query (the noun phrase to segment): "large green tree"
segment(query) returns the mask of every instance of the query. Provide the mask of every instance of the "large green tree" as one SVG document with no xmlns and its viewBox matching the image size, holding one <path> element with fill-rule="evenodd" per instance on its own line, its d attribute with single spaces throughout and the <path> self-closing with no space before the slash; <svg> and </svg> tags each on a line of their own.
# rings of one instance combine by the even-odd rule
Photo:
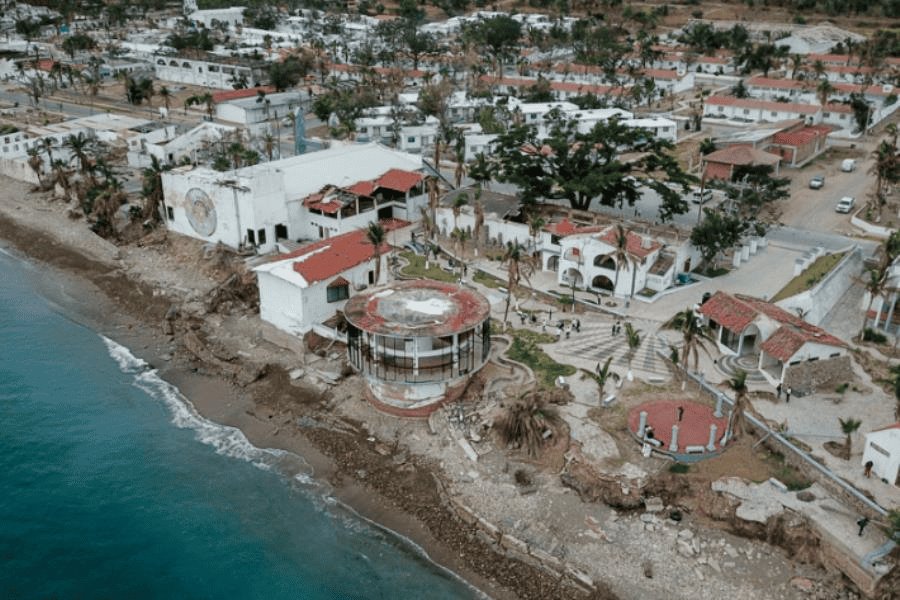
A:
<svg viewBox="0 0 900 600">
<path fill-rule="evenodd" d="M 690 238 L 691 243 L 699 250 L 705 262 L 709 265 L 720 252 L 735 245 L 740 239 L 747 227 L 745 221 L 739 217 L 725 214 L 717 210 L 705 208 L 703 220 L 693 228 Z"/>
<path fill-rule="evenodd" d="M 542 137 L 534 125 L 517 125 L 498 137 L 495 148 L 498 166 L 497 179 L 518 185 L 523 203 L 532 204 L 541 199 L 565 199 L 573 209 L 588 210 L 595 198 L 602 205 L 613 207 L 632 206 L 641 196 L 643 187 L 654 190 L 660 197 L 659 216 L 662 221 L 668 221 L 675 215 L 687 212 L 688 206 L 683 197 L 694 178 L 684 172 L 670 152 L 673 146 L 670 142 L 656 138 L 639 129 L 627 127 L 616 119 L 596 124 L 588 133 L 579 132 L 577 119 L 567 117 L 556 108 L 547 115 L 547 137 Z"/>
</svg>

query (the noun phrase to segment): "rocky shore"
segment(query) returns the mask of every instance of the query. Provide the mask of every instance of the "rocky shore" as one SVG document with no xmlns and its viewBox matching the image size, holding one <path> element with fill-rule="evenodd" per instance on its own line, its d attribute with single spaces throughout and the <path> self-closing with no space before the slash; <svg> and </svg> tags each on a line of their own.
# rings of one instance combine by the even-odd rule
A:
<svg viewBox="0 0 900 600">
<path fill-rule="evenodd" d="M 220 283 L 202 257 L 202 246 L 187 240 L 187 249 L 162 235 L 140 243 L 118 247 L 91 233 L 83 222 L 70 220 L 61 204 L 50 201 L 45 194 L 32 194 L 26 184 L 3 178 L 0 199 L 0 239 L 33 262 L 56 271 L 45 293 L 73 318 L 119 342 L 158 369 L 162 377 L 179 387 L 205 417 L 241 429 L 256 446 L 286 449 L 303 457 L 313 468 L 315 478 L 331 483 L 334 497 L 360 515 L 414 541 L 432 558 L 492 598 L 616 598 L 603 588 L 588 592 L 540 568 L 507 556 L 477 533 L 477 528 L 459 519 L 441 498 L 439 469 L 402 451 L 395 445 L 374 444 L 362 425 L 335 416 L 326 408 L 333 395 L 291 379 L 288 373 L 294 362 L 290 354 L 260 340 L 258 324 L 243 316 L 204 314 L 203 301 Z M 197 265 L 191 273 L 183 271 L 173 256 L 197 251 L 197 257 L 182 256 L 182 262 Z"/>
</svg>

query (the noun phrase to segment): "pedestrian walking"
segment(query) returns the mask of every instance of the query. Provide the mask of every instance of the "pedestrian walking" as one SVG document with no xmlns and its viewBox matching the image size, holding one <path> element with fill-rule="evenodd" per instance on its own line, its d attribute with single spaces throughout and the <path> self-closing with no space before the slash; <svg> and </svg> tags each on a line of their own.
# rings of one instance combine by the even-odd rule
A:
<svg viewBox="0 0 900 600">
<path fill-rule="evenodd" d="M 565 335 L 566 339 L 570 339 L 570 335 L 572 330 L 572 326 L 570 325 L 565 327 Z"/>
<path fill-rule="evenodd" d="M 792 392 L 792 387 L 788 386 L 785 391 L 786 403 L 789 403 Z"/>
<path fill-rule="evenodd" d="M 580 333 L 580 320 L 578 319 L 576 319 L 574 323 L 576 333 Z"/>
<path fill-rule="evenodd" d="M 864 474 L 866 478 L 870 478 L 873 466 L 873 461 L 869 460 L 871 461 L 867 461 L 864 465 Z"/>
<path fill-rule="evenodd" d="M 616 324 L 614 323 L 612 326 L 611 332 L 613 336 L 615 336 L 617 332 L 616 328 Z"/>
<path fill-rule="evenodd" d="M 557 326 L 556 331 L 556 338 L 558 342 L 561 338 L 563 333 L 561 327 Z"/>
<path fill-rule="evenodd" d="M 782 383 L 781 385 L 780 381 L 776 387 L 776 390 L 777 400 L 780 400 L 782 391 Z"/>
<path fill-rule="evenodd" d="M 869 520 L 867 517 L 863 517 L 857 521 L 857 526 L 858 524 L 859 528 L 858 536 L 862 536 L 865 529 L 869 522 Z"/>
<path fill-rule="evenodd" d="M 683 406 L 678 406 L 677 409 L 677 421 L 680 422 L 682 421 L 684 410 Z"/>
</svg>

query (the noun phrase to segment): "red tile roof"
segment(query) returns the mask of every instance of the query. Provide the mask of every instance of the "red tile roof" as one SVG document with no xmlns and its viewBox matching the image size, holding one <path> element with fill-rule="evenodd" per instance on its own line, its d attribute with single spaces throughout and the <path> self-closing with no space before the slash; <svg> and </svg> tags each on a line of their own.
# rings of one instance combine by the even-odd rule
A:
<svg viewBox="0 0 900 600">
<path fill-rule="evenodd" d="M 746 85 L 752 87 L 758 87 L 784 89 L 813 89 L 813 86 L 808 82 L 789 79 L 772 78 L 760 76 L 756 76 L 746 79 Z"/>
<path fill-rule="evenodd" d="M 360 181 L 344 189 L 351 193 L 361 196 L 366 196 L 371 197 L 376 187 L 374 181 Z"/>
<path fill-rule="evenodd" d="M 703 173 L 703 177 L 708 180 L 718 179 L 723 180 L 730 180 L 732 173 L 732 169 L 731 165 L 720 163 L 710 163 L 706 165 Z"/>
<path fill-rule="evenodd" d="M 827 112 L 845 113 L 849 114 L 853 112 L 852 108 L 849 104 L 835 103 L 830 103 L 824 106 L 824 110 Z"/>
<path fill-rule="evenodd" d="M 336 276 L 353 267 L 373 259 L 374 255 L 374 246 L 368 242 L 366 229 L 359 229 L 343 234 L 314 242 L 285 255 L 280 256 L 275 260 L 297 259 L 292 266 L 293 270 L 300 275 L 309 285 Z M 387 232 L 410 224 L 401 220 L 389 219 L 380 222 Z M 381 250 L 383 255 L 391 249 L 387 244 L 383 244 Z"/>
<path fill-rule="evenodd" d="M 594 233 L 602 231 L 608 227 L 607 225 L 599 226 L 580 226 L 573 223 L 565 217 L 561 221 L 545 225 L 543 229 L 555 235 L 562 237 L 578 233 Z"/>
<path fill-rule="evenodd" d="M 798 147 L 813 142 L 819 138 L 827 136 L 827 131 L 823 131 L 819 128 L 808 127 L 793 131 L 781 132 L 776 133 L 773 137 L 773 142 L 776 144 Z"/>
<path fill-rule="evenodd" d="M 645 238 L 638 234 L 630 231 L 626 231 L 626 249 L 628 253 L 642 259 L 647 257 L 661 247 L 660 243 L 649 238 Z M 611 226 L 597 238 L 612 246 L 616 246 L 616 242 L 618 234 L 617 227 Z"/>
<path fill-rule="evenodd" d="M 732 165 L 777 164 L 780 159 L 778 156 L 761 150 L 756 149 L 749 145 L 743 144 L 736 144 L 713 152 L 706 155 L 703 159 L 708 163 L 716 163 Z"/>
<path fill-rule="evenodd" d="M 382 175 L 374 182 L 376 188 L 383 188 L 399 192 L 405 193 L 420 183 L 424 177 L 422 173 L 397 169 L 391 169 Z"/>
<path fill-rule="evenodd" d="M 889 430 L 896 429 L 900 429 L 900 422 L 878 429 L 874 430 L 873 429 L 872 433 L 876 432 Z"/>
<path fill-rule="evenodd" d="M 222 91 L 213 93 L 212 98 L 214 103 L 218 103 L 256 96 L 261 91 L 267 94 L 275 93 L 276 89 L 271 86 L 260 86 L 262 87 L 257 87 Z"/>
<path fill-rule="evenodd" d="M 734 106 L 739 108 L 758 109 L 770 111 L 786 112 L 790 112 L 802 114 L 816 114 L 821 110 L 821 106 L 804 104 L 779 102 L 729 96 L 714 95 L 706 98 L 706 104 L 714 106 Z"/>
<path fill-rule="evenodd" d="M 719 291 L 700 307 L 699 312 L 733 333 L 740 334 L 761 314 L 783 325 L 760 346 L 763 351 L 780 360 L 787 361 L 807 342 L 843 347 L 846 345 L 839 339 L 772 303 L 756 298 L 737 294 L 733 295 Z"/>
</svg>

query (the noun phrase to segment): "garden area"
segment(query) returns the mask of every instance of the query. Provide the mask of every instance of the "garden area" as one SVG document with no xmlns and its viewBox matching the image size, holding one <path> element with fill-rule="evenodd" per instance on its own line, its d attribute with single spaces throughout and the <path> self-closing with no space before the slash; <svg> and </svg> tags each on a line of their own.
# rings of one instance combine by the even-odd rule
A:
<svg viewBox="0 0 900 600">
<path fill-rule="evenodd" d="M 526 365 L 531 368 L 539 385 L 546 388 L 551 388 L 555 386 L 556 378 L 560 376 L 569 377 L 575 374 L 577 369 L 573 366 L 562 364 L 555 361 L 542 350 L 539 345 L 553 342 L 556 338 L 550 334 L 534 332 L 523 329 L 514 329 L 509 332 L 513 342 L 507 352 L 507 356 L 511 359 Z"/>
<path fill-rule="evenodd" d="M 813 288 L 829 274 L 840 262 L 847 253 L 836 253 L 823 255 L 817 259 L 806 269 L 790 281 L 772 298 L 771 302 L 776 302 L 803 292 Z"/>
<path fill-rule="evenodd" d="M 399 270 L 401 275 L 412 278 L 423 278 L 446 282 L 457 282 L 459 278 L 456 274 L 447 271 L 440 267 L 439 262 L 435 260 L 430 261 L 427 269 L 425 256 L 418 255 L 411 251 L 400 252 L 400 257 L 406 261 L 406 265 L 402 266 Z"/>
</svg>

